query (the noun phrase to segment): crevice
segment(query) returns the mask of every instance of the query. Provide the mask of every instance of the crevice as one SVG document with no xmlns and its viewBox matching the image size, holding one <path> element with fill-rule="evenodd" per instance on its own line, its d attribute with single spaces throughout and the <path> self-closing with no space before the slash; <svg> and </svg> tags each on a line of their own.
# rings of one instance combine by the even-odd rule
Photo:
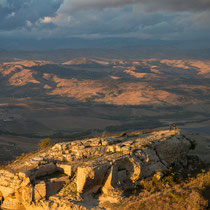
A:
<svg viewBox="0 0 210 210">
<path fill-rule="evenodd" d="M 102 193 L 102 189 L 104 186 L 107 180 L 107 178 L 108 178 L 111 171 L 111 169 L 113 166 L 114 165 L 110 165 L 107 169 L 105 173 L 104 174 L 104 175 L 103 179 L 101 183 L 101 187 L 99 187 L 98 192 L 97 190 L 96 194 L 101 194 Z"/>
<path fill-rule="evenodd" d="M 165 164 L 161 159 L 155 147 L 154 146 L 154 150 L 156 155 L 161 163 L 168 169 L 169 169 L 169 167 L 165 165 Z"/>
</svg>

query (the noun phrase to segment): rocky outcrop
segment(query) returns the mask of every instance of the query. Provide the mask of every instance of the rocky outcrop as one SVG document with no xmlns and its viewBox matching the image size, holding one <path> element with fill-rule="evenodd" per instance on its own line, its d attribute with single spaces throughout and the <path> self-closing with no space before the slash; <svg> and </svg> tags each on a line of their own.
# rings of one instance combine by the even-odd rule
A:
<svg viewBox="0 0 210 210">
<path fill-rule="evenodd" d="M 81 141 L 74 141 L 56 144 L 50 149 L 31 156 L 21 161 L 12 163 L 5 169 L 0 171 L 0 191 L 4 200 L 3 207 L 8 208 L 9 204 L 13 204 L 13 210 L 16 206 L 23 205 L 29 208 L 52 209 L 65 209 L 78 208 L 88 200 L 89 202 L 96 194 L 98 199 L 119 202 L 125 189 L 132 188 L 141 180 L 154 174 L 161 178 L 161 171 L 166 171 L 173 164 L 187 165 L 186 156 L 191 146 L 190 142 L 181 132 L 164 130 L 143 134 L 137 132 L 131 136 L 116 137 L 108 138 L 94 138 Z"/>
</svg>

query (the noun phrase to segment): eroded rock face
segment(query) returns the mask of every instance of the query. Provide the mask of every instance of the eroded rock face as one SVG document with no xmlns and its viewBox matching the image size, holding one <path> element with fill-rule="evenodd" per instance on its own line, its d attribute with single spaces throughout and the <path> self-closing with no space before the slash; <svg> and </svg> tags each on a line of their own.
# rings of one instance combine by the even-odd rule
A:
<svg viewBox="0 0 210 210">
<path fill-rule="evenodd" d="M 93 164 L 86 166 L 78 167 L 77 172 L 77 192 L 80 193 L 88 193 L 92 192 L 96 193 L 102 185 L 106 173 L 110 166 L 109 162 L 105 163 L 103 163 L 99 165 L 91 165 Z"/>
<path fill-rule="evenodd" d="M 48 209 L 50 208 L 63 209 L 80 208 L 82 200 L 84 202 L 94 194 L 99 196 L 100 199 L 116 202 L 120 200 L 122 194 L 124 189 L 131 188 L 143 178 L 151 176 L 155 174 L 161 178 L 161 171 L 166 171 L 174 163 L 186 164 L 186 156 L 191 146 L 190 142 L 178 131 L 166 131 L 158 131 L 145 134 L 137 133 L 131 136 L 104 138 L 96 138 L 80 141 L 76 141 L 61 143 L 55 145 L 47 151 L 38 154 L 21 162 L 15 162 L 9 166 L 4 170 L 0 170 L 0 191 L 5 201 L 27 206 L 27 209 L 32 208 Z"/>
</svg>

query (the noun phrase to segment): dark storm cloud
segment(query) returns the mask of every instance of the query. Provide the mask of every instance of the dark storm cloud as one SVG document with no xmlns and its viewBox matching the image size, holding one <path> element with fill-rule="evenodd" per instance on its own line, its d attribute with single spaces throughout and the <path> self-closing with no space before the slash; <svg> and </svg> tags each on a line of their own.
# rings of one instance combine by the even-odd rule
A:
<svg viewBox="0 0 210 210">
<path fill-rule="evenodd" d="M 196 39 L 202 36 L 210 37 L 210 29 L 209 25 L 210 13 L 210 0 L 0 0 L 0 38 L 4 36 L 21 37 L 44 38 L 53 37 L 57 38 L 70 37 L 132 37 L 158 39 L 187 39 L 189 38 Z"/>
</svg>

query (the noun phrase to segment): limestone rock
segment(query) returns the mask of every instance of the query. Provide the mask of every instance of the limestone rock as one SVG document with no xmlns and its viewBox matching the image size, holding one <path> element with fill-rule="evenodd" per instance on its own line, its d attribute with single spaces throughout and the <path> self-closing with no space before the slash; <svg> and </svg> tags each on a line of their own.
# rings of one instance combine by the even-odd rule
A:
<svg viewBox="0 0 210 210">
<path fill-rule="evenodd" d="M 43 180 L 42 182 L 35 184 L 34 189 L 34 200 L 36 201 L 41 199 L 45 199 L 47 194 L 46 184 Z"/>
<path fill-rule="evenodd" d="M 63 173 L 69 176 L 70 178 L 74 173 L 74 171 L 75 167 L 70 164 L 57 164 L 58 170 Z"/>
<path fill-rule="evenodd" d="M 66 182 L 67 184 L 68 178 L 66 175 L 65 177 L 55 178 L 49 180 L 51 181 L 47 182 L 46 187 L 46 198 L 48 198 L 53 195 L 56 195 L 63 187 Z"/>
<path fill-rule="evenodd" d="M 19 209 L 21 204 L 18 199 L 15 199 L 10 197 L 6 197 L 6 199 L 4 201 L 2 206 L 1 207 L 1 208 L 15 210 L 15 209 Z"/>
<path fill-rule="evenodd" d="M 15 189 L 8 186 L 7 187 L 3 186 L 0 186 L 0 191 L 3 197 L 5 198 L 10 196 L 15 193 Z"/>
<path fill-rule="evenodd" d="M 22 199 L 21 197 L 22 204 L 31 204 L 33 200 L 34 196 L 34 190 L 31 184 L 29 186 L 22 188 L 21 194 L 22 192 Z"/>
<path fill-rule="evenodd" d="M 109 195 L 114 189 L 118 187 L 118 171 L 117 167 L 113 167 L 113 165 L 109 171 L 108 176 L 102 189 L 102 192 L 107 195 Z"/>
<path fill-rule="evenodd" d="M 96 166 L 78 167 L 77 172 L 77 192 L 80 193 L 85 193 L 89 192 L 89 193 L 93 192 L 97 192 L 99 188 L 100 188 L 102 184 L 106 173 L 110 165 L 109 163 L 104 163 Z"/>
<path fill-rule="evenodd" d="M 0 193 L 4 198 L 6 206 L 6 201 L 13 202 L 15 206 L 23 204 L 28 209 L 86 209 L 83 203 L 88 202 L 83 198 L 94 199 L 90 197 L 96 193 L 99 200 L 93 202 L 98 203 L 99 201 L 119 202 L 122 198 L 123 189 L 133 188 L 141 179 L 154 175 L 157 179 L 161 179 L 164 171 L 168 170 L 172 163 L 178 164 L 182 167 L 187 164 L 186 157 L 191 145 L 190 141 L 178 131 L 171 131 L 165 130 L 163 131 L 157 131 L 146 134 L 141 134 L 123 137 L 95 138 L 60 143 L 56 144 L 51 148 L 30 157 L 23 163 L 17 163 L 9 165 L 8 170 L 0 170 Z M 59 192 L 63 187 L 64 191 Z M 73 185 L 69 184 L 65 185 L 67 183 L 73 183 Z"/>
<path fill-rule="evenodd" d="M 48 163 L 50 164 L 42 165 L 40 166 L 33 175 L 34 176 L 37 178 L 40 177 L 48 175 L 53 173 L 57 171 L 58 170 L 55 164 L 53 163 Z"/>
<path fill-rule="evenodd" d="M 157 155 L 155 150 L 149 148 L 145 148 L 143 151 L 145 155 L 143 157 L 146 159 L 142 159 L 142 178 L 148 177 L 152 175 L 153 174 L 158 171 L 162 171 L 167 170 L 167 168 L 159 158 Z"/>
<path fill-rule="evenodd" d="M 188 141 L 184 138 L 180 138 L 180 136 L 176 136 L 169 139 L 168 139 L 155 147 L 155 149 L 159 157 L 164 163 L 166 166 L 170 166 L 171 164 L 181 160 L 185 158 L 189 150 L 191 145 L 189 141 Z"/>
</svg>

